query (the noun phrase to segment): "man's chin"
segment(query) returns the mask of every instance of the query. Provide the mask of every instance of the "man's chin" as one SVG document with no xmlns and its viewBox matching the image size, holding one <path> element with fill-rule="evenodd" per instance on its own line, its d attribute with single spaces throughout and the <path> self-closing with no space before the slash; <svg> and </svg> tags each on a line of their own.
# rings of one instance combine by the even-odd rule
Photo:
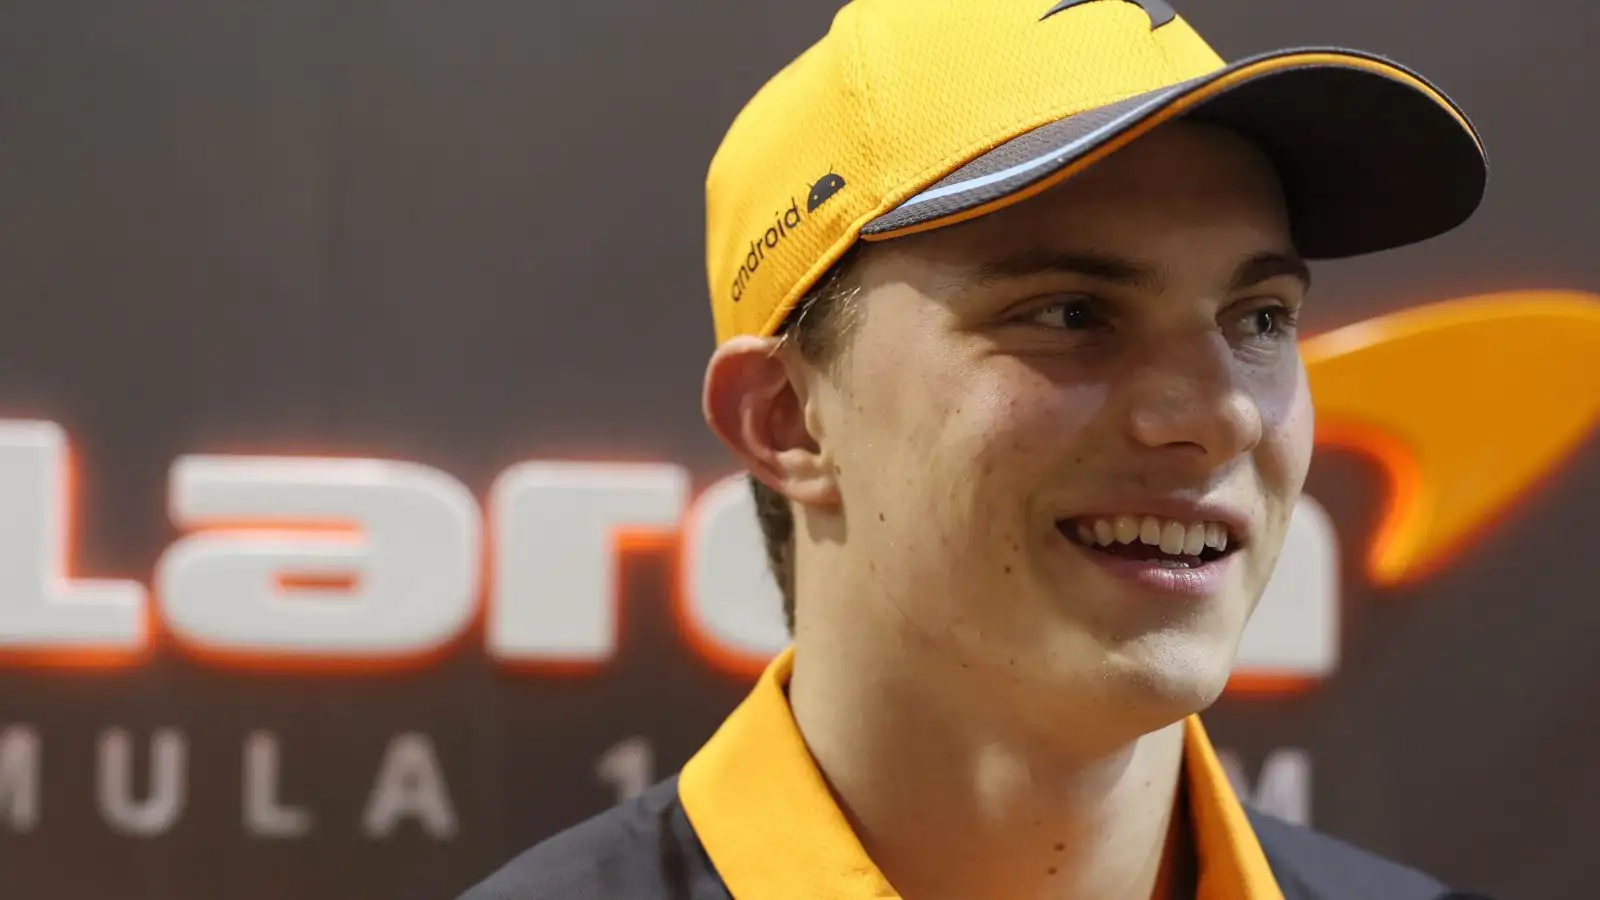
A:
<svg viewBox="0 0 1600 900">
<path fill-rule="evenodd" d="M 978 716 L 1013 717 L 1030 722 L 1026 727 L 1059 733 L 1063 739 L 1089 731 L 1128 742 L 1206 710 L 1220 697 L 1229 679 L 1237 642 L 1190 622 L 1111 640 L 1074 622 L 1060 628 L 1041 627 L 1029 635 L 1006 635 L 1011 640 L 942 646 L 937 658 L 951 680 L 946 686 L 964 702 L 974 704 Z"/>
<path fill-rule="evenodd" d="M 1063 650 L 1047 654 L 1044 664 L 1035 669 L 1020 659 L 1015 667 L 1006 666 L 1001 689 L 1014 694 L 1017 702 L 996 707 L 992 693 L 981 700 L 991 713 L 1008 708 L 1032 721 L 1031 725 L 1073 747 L 1091 733 L 1103 752 L 1132 742 L 1206 710 L 1221 696 L 1230 675 L 1231 647 L 1217 647 L 1191 636 L 1184 640 L 1141 641 L 1113 649 L 1078 646 L 1073 653 Z"/>
<path fill-rule="evenodd" d="M 1225 689 L 1231 673 L 1232 647 L 1215 647 L 1210 642 L 1194 638 L 1173 638 L 1169 637 L 1122 648 L 1109 657 L 1107 663 L 1107 689 L 1115 695 L 1115 703 L 1126 707 L 1129 713 L 1152 723 L 1154 728 L 1203 712 L 1217 701 Z"/>
</svg>

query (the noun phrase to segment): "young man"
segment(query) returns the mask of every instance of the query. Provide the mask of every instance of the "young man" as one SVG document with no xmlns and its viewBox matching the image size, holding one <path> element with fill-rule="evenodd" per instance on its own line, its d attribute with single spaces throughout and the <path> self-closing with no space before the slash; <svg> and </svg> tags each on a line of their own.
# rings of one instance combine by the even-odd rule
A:
<svg viewBox="0 0 1600 900">
<path fill-rule="evenodd" d="M 1455 227 L 1477 208 L 1487 173 L 1481 144 L 1463 113 L 1425 81 L 1385 61 L 1341 51 L 1293 51 L 1226 65 L 1160 0 L 857 0 L 839 14 L 829 34 L 768 83 L 734 122 L 708 174 L 708 272 L 719 344 L 706 371 L 704 405 L 709 424 L 751 471 L 775 573 L 787 599 L 795 642 L 678 777 L 531 850 L 466 896 L 475 900 L 598 898 L 1142 900 L 1435 900 L 1445 892 L 1432 878 L 1240 807 L 1195 716 L 1222 693 L 1242 631 L 1271 574 L 1311 458 L 1313 415 L 1295 332 L 1310 280 L 1303 259 L 1351 256 L 1426 239 Z"/>
</svg>

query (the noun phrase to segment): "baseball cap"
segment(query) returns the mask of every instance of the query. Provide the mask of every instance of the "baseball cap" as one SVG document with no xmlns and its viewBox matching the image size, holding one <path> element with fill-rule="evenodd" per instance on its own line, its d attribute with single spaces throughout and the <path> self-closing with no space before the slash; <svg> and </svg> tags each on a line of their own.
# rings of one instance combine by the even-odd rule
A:
<svg viewBox="0 0 1600 900">
<path fill-rule="evenodd" d="M 1334 48 L 1290 49 L 1226 63 L 1165 0 L 853 0 L 838 12 L 828 33 L 766 83 L 735 118 L 711 162 L 707 177 L 707 270 L 717 337 L 776 334 L 798 300 L 857 240 L 879 241 L 961 222 L 1021 201 L 1059 183 L 1163 123 L 1181 117 L 1225 125 L 1258 144 L 1274 163 L 1286 194 L 1296 246 L 1310 259 L 1340 258 L 1398 247 L 1442 234 L 1466 220 L 1482 201 L 1488 162 L 1474 126 L 1453 101 L 1419 75 L 1376 55 Z"/>
</svg>

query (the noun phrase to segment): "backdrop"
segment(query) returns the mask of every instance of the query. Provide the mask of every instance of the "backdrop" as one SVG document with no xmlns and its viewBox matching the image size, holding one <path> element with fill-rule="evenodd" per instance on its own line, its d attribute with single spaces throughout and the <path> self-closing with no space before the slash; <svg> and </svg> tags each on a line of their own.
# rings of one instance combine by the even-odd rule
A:
<svg viewBox="0 0 1600 900">
<path fill-rule="evenodd" d="M 677 768 L 737 701 L 776 638 L 777 609 L 730 460 L 699 423 L 698 384 L 712 338 L 702 263 L 702 175 L 724 127 L 763 79 L 826 30 L 831 0 L 646 2 L 54 0 L 0 6 L 0 726 L 0 891 L 31 900 L 450 898 L 521 848 Z M 1477 119 L 1494 163 L 1483 212 L 1456 234 L 1380 258 L 1319 268 L 1307 349 L 1326 427 L 1293 544 L 1243 653 L 1238 682 L 1207 719 L 1243 792 L 1263 806 L 1509 900 L 1592 898 L 1600 798 L 1600 601 L 1588 555 L 1600 502 L 1596 304 L 1600 185 L 1591 87 L 1600 82 L 1600 6 L 1568 0 L 1515 5 L 1495 0 L 1191 0 L 1181 11 L 1229 58 L 1294 43 L 1356 46 L 1393 56 L 1432 76 Z"/>
</svg>

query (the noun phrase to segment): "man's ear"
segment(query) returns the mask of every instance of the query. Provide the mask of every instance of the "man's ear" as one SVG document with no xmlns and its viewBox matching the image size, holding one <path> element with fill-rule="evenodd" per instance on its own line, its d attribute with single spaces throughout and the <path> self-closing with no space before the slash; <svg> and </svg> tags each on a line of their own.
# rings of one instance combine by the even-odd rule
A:
<svg viewBox="0 0 1600 900">
<path fill-rule="evenodd" d="M 719 345 L 708 364 L 703 389 L 703 412 L 710 427 L 758 480 L 797 503 L 819 507 L 837 502 L 837 483 L 827 454 L 823 449 L 821 424 L 808 378 L 809 367 L 792 348 L 773 338 L 739 336 Z"/>
</svg>

